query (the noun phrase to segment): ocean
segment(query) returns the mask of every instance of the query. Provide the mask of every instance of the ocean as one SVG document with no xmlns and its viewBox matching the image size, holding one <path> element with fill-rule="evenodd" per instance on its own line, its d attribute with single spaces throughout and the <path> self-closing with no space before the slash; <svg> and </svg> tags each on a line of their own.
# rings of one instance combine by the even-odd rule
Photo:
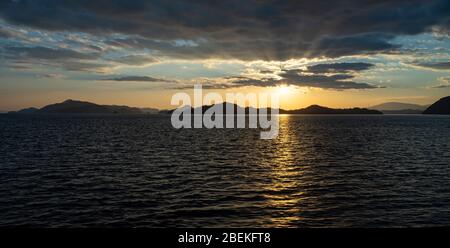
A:
<svg viewBox="0 0 450 248">
<path fill-rule="evenodd" d="M 173 129 L 170 122 L 170 116 L 160 115 L 13 115 L 1 114 L 0 119 L 0 226 L 41 227 L 421 227 L 450 225 L 450 116 L 394 115 L 348 116 L 281 115 L 279 138 L 271 140 L 261 140 L 259 129 Z"/>
</svg>

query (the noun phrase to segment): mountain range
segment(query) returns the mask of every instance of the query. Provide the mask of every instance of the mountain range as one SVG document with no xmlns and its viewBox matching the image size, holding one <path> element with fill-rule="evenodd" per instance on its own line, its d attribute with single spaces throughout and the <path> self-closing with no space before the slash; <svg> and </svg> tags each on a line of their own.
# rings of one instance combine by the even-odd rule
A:
<svg viewBox="0 0 450 248">
<path fill-rule="evenodd" d="M 8 113 L 27 114 L 66 114 L 70 113 L 77 114 L 81 113 L 86 114 L 135 114 L 154 113 L 158 113 L 157 109 L 146 108 L 140 109 L 140 108 L 124 106 L 114 105 L 101 105 L 93 103 L 82 101 L 72 100 L 70 99 L 63 102 L 54 104 L 48 105 L 40 109 L 34 108 L 28 108 L 15 112 L 10 112 Z"/>
<path fill-rule="evenodd" d="M 427 108 L 427 106 L 394 102 L 390 102 L 374 106 L 370 108 L 356 108 L 338 109 L 315 105 L 300 109 L 290 110 L 279 109 L 279 114 L 384 114 L 394 113 L 401 114 L 450 114 L 450 96 L 441 99 Z M 175 110 L 160 110 L 152 108 L 142 108 L 114 105 L 101 105 L 89 102 L 69 99 L 63 102 L 49 105 L 39 109 L 31 107 L 20 110 L 16 112 L 10 112 L 8 113 L 21 114 L 84 114 L 88 113 L 95 114 L 169 114 Z M 226 108 L 232 106 L 236 114 L 239 109 L 247 113 L 259 113 L 261 110 L 249 107 L 244 108 L 234 104 L 224 102 L 223 109 L 226 114 Z M 201 112 L 203 113 L 214 105 L 206 105 L 201 107 Z M 190 108 L 193 113 L 195 108 L 186 106 L 183 108 Z M 271 109 L 267 109 L 267 112 L 270 113 Z"/>
<path fill-rule="evenodd" d="M 380 111 L 361 108 L 339 109 L 335 109 L 321 106 L 317 105 L 312 105 L 305 108 L 290 110 L 279 109 L 279 114 L 383 114 Z M 226 113 L 227 107 L 234 108 L 234 113 L 242 112 L 246 114 L 253 113 L 260 113 L 260 109 L 249 107 L 242 107 L 235 104 L 229 103 L 223 103 L 223 113 Z M 204 113 L 209 109 L 215 105 L 205 105 L 197 108 L 193 108 L 189 106 L 182 107 L 184 108 L 190 109 L 191 113 L 195 113 L 195 109 L 196 110 L 200 111 L 200 108 L 202 113 Z M 166 114 L 171 114 L 175 109 L 171 110 L 159 112 Z M 266 113 L 271 114 L 272 109 L 268 108 Z"/>
<path fill-rule="evenodd" d="M 427 105 L 420 105 L 407 103 L 395 102 L 387 102 L 381 104 L 369 107 L 371 109 L 379 110 L 385 114 L 420 114 L 429 106 Z"/>
<path fill-rule="evenodd" d="M 110 105 L 103 105 L 82 101 L 72 100 L 70 99 L 63 102 L 49 105 L 39 109 L 37 108 L 28 108 L 20 110 L 16 112 L 8 112 L 15 114 L 154 114 L 158 113 L 165 114 L 170 114 L 175 110 L 166 110 L 158 111 L 157 109 L 149 108 L 140 108 L 124 106 Z M 289 110 L 279 109 L 279 114 L 382 114 L 380 111 L 361 108 L 337 109 L 329 108 L 317 105 L 312 105 L 308 107 L 294 110 Z M 244 108 L 232 103 L 235 112 L 238 113 L 238 108 L 248 114 L 254 112 L 259 113 L 261 109 L 257 109 L 248 107 Z M 203 113 L 214 105 L 205 106 L 207 105 L 201 107 Z M 224 103 L 224 113 L 226 113 L 226 106 L 231 104 L 231 103 Z M 194 112 L 194 108 L 187 106 L 184 108 L 190 108 L 193 114 Z M 268 113 L 270 113 L 272 109 L 267 109 Z"/>
</svg>

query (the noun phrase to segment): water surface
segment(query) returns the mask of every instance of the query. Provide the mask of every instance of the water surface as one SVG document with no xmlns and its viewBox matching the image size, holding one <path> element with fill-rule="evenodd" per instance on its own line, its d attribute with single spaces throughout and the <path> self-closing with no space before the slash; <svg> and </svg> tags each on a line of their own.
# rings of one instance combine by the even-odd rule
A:
<svg viewBox="0 0 450 248">
<path fill-rule="evenodd" d="M 74 115 L 44 116 L 0 115 L 0 226 L 87 227 L 342 227 L 450 226 L 450 116 L 282 116 L 280 120 L 280 137 L 274 140 L 259 140 L 260 130 L 250 129 L 190 129 L 174 130 L 168 116 Z"/>
</svg>

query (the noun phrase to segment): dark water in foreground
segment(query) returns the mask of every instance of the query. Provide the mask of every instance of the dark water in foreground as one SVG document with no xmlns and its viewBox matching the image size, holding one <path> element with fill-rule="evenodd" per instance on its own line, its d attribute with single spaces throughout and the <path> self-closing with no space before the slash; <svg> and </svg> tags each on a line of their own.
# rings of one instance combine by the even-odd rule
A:
<svg viewBox="0 0 450 248">
<path fill-rule="evenodd" d="M 0 226 L 34 226 L 69 227 L 92 226 L 159 227 L 379 227 L 406 226 L 450 226 L 450 117 L 428 116 L 282 116 L 279 139 L 274 140 L 259 140 L 259 129 L 174 130 L 170 124 L 170 118 L 166 116 L 24 116 L 0 115 Z"/>
</svg>

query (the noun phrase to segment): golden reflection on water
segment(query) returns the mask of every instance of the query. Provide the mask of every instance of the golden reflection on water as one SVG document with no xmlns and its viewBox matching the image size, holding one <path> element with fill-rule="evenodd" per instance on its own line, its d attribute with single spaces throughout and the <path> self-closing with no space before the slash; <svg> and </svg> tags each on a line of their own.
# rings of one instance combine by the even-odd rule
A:
<svg viewBox="0 0 450 248">
<path fill-rule="evenodd" d="M 275 227 L 292 226 L 292 223 L 298 222 L 301 218 L 300 214 L 301 210 L 299 206 L 302 199 L 303 192 L 300 191 L 300 184 L 299 180 L 303 171 L 299 167 L 295 162 L 295 147 L 294 143 L 298 141 L 296 135 L 293 135 L 292 124 L 291 126 L 292 117 L 288 115 L 284 115 L 279 117 L 280 125 L 279 135 L 278 138 L 273 140 L 272 148 L 273 154 L 271 158 L 270 166 L 267 177 L 271 179 L 271 183 L 265 186 L 266 191 L 271 193 L 264 195 L 267 200 L 267 207 L 274 209 L 276 209 L 276 215 L 270 217 L 271 226 Z"/>
</svg>

